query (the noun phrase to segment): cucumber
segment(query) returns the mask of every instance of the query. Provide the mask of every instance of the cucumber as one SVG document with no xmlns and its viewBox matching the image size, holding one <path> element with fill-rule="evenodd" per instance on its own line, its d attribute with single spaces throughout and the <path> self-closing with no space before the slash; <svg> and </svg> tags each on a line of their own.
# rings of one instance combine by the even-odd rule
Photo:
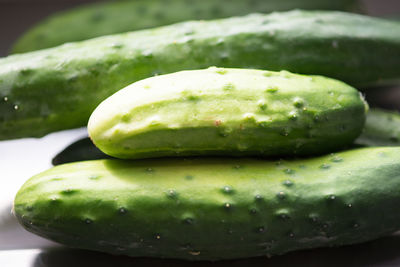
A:
<svg viewBox="0 0 400 267">
<path fill-rule="evenodd" d="M 157 159 L 132 161 L 114 160 L 100 160 L 59 165 L 28 180 L 17 193 L 14 204 L 14 212 L 20 222 L 27 230 L 46 238 L 72 247 L 140 257 L 157 257 L 193 260 L 217 260 L 281 254 L 294 250 L 359 243 L 390 234 L 400 229 L 400 148 L 385 147 L 360 149 L 309 159 L 270 161 L 258 159 L 196 158 Z"/>
<path fill-rule="evenodd" d="M 291 11 L 266 15 L 258 14 L 206 22 L 202 21 L 187 22 L 155 29 L 98 38 L 82 42 L 66 44 L 60 47 L 6 57 L 0 60 L 0 140 L 24 137 L 40 137 L 50 132 L 82 126 L 86 125 L 91 113 L 100 102 L 120 89 L 136 81 L 158 74 L 163 74 L 188 69 L 199 69 L 211 66 L 228 67 L 242 67 L 275 70 L 285 69 L 297 73 L 322 75 L 338 79 L 357 87 L 399 80 L 400 60 L 400 27 L 400 22 L 388 21 L 376 18 L 338 12 L 320 11 Z"/>
<path fill-rule="evenodd" d="M 400 114 L 396 111 L 383 110 L 377 108 L 373 108 L 368 111 L 366 118 L 366 123 L 362 133 L 355 141 L 356 146 L 400 146 Z M 56 165 L 85 160 L 105 159 L 110 157 L 103 153 L 96 147 L 88 137 L 72 144 L 59 153 L 53 160 L 53 165 Z"/>
<path fill-rule="evenodd" d="M 283 1 L 278 0 L 171 0 L 167 2 L 163 0 L 131 0 L 129 1 L 111 1 L 100 3 L 88 4 L 52 15 L 30 29 L 16 41 L 12 49 L 12 53 L 20 53 L 57 46 L 67 42 L 80 41 L 100 36 L 157 27 L 183 21 L 190 20 L 223 18 L 232 16 L 243 15 L 255 12 L 268 13 L 274 11 L 283 11 L 296 8 L 301 9 L 354 11 L 359 6 L 357 0 L 287 0 Z"/>
<path fill-rule="evenodd" d="M 362 134 L 357 139 L 355 143 L 360 145 L 373 146 L 400 146 L 400 113 L 396 111 L 391 111 L 374 108 L 369 110 L 367 116 L 366 124 Z"/>
<path fill-rule="evenodd" d="M 106 154 L 117 158 L 130 159 L 175 156 L 227 155 L 234 156 L 254 155 L 273 156 L 312 155 L 331 152 L 349 145 L 359 136 L 364 125 L 367 105 L 357 90 L 339 81 L 319 76 L 296 75 L 286 71 L 279 72 L 245 69 L 219 68 L 212 67 L 208 69 L 185 71 L 149 78 L 135 83 L 121 90 L 101 103 L 91 115 L 88 125 L 89 136 L 97 147 Z"/>
<path fill-rule="evenodd" d="M 100 159 L 105 159 L 110 157 L 101 152 L 97 147 L 93 145 L 92 141 L 88 138 L 83 138 L 73 143 L 64 149 L 55 156 L 52 160 L 52 165 L 58 165 L 71 162 L 80 161 Z"/>
</svg>

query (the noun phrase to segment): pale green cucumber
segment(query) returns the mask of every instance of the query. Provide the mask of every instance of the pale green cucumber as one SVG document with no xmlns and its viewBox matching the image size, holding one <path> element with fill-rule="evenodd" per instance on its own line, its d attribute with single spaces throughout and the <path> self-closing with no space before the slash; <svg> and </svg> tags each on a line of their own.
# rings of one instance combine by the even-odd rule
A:
<svg viewBox="0 0 400 267">
<path fill-rule="evenodd" d="M 202 70 L 185 71 L 149 78 L 135 83 L 121 90 L 101 103 L 91 115 L 88 125 L 89 136 L 97 147 L 108 155 L 119 158 L 145 158 L 171 156 L 225 155 L 230 156 L 257 155 L 270 156 L 309 155 L 331 152 L 349 145 L 359 136 L 364 125 L 367 106 L 357 90 L 339 81 L 319 76 L 296 75 L 286 71 L 278 72 L 246 69 L 212 68 Z"/>
<path fill-rule="evenodd" d="M 355 141 L 355 145 L 366 146 L 398 146 L 400 143 L 400 114 L 395 111 L 386 110 L 374 108 L 370 108 L 366 117 L 366 124 L 360 136 Z M 69 146 L 58 154 L 56 158 L 53 159 L 53 164 L 56 165 L 84 160 L 105 159 L 109 157 L 96 148 L 88 138 L 85 138 Z"/>
</svg>

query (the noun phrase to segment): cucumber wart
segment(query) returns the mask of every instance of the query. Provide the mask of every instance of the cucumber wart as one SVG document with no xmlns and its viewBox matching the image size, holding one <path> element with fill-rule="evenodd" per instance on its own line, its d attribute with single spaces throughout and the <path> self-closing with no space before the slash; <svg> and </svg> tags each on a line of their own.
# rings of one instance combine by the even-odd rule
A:
<svg viewBox="0 0 400 267">
<path fill-rule="evenodd" d="M 88 126 L 89 135 L 96 146 L 105 153 L 116 158 L 144 158 L 170 156 L 227 155 L 234 156 L 252 155 L 275 156 L 311 155 L 331 152 L 349 145 L 359 136 L 364 125 L 367 106 L 357 90 L 339 81 L 319 76 L 296 75 L 286 71 L 276 72 L 258 70 L 217 68 L 201 70 L 185 71 L 149 78 L 135 83 L 121 90 L 100 104 L 91 116 Z"/>
<path fill-rule="evenodd" d="M 316 158 L 280 161 L 275 162 L 258 159 L 194 158 L 159 159 L 131 161 L 115 160 L 101 160 L 67 164 L 55 167 L 32 178 L 24 184 L 15 198 L 14 212 L 20 222 L 27 230 L 44 237 L 69 246 L 132 256 L 176 258 L 192 260 L 216 260 L 280 254 L 295 250 L 327 246 L 337 246 L 368 241 L 400 230 L 400 148 L 367 148 L 348 151 Z"/>
<path fill-rule="evenodd" d="M 211 66 L 266 69 L 271 70 L 286 70 L 298 73 L 322 75 L 338 79 L 357 87 L 394 82 L 399 79 L 400 60 L 400 22 L 338 12 L 320 11 L 292 11 L 265 15 L 258 14 L 212 21 L 192 21 L 154 29 L 98 38 L 82 42 L 66 44 L 55 48 L 11 56 L 0 60 L 0 140 L 30 136 L 38 137 L 54 131 L 84 126 L 91 113 L 100 102 L 120 89 L 136 81 L 158 74 L 170 73 L 187 69 L 199 69 Z"/>
</svg>

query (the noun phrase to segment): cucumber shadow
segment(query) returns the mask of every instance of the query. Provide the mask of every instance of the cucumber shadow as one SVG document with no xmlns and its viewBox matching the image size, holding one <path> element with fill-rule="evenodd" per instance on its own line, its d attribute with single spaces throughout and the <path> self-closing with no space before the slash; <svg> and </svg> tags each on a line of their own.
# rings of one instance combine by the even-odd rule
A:
<svg viewBox="0 0 400 267">
<path fill-rule="evenodd" d="M 397 234 L 387 237 L 361 244 L 332 248 L 322 248 L 311 250 L 292 252 L 282 256 L 277 256 L 270 258 L 263 257 L 235 260 L 212 262 L 191 262 L 179 260 L 156 259 L 144 258 L 132 258 L 124 256 L 116 256 L 98 252 L 71 249 L 65 248 L 42 251 L 36 258 L 32 267 L 67 267 L 74 266 L 97 267 L 109 267 L 113 266 L 126 267 L 130 266 L 141 267 L 181 267 L 185 266 L 202 267 L 231 267 L 244 266 L 248 267 L 259 266 L 266 266 L 270 267 L 279 266 L 305 266 L 309 267 L 324 266 L 347 266 L 351 267 L 372 266 L 400 266 L 400 255 L 399 251 L 400 243 L 400 231 Z"/>
<path fill-rule="evenodd" d="M 89 137 L 87 137 L 74 142 L 61 151 L 52 159 L 52 165 L 56 166 L 62 164 L 75 162 L 80 161 L 92 160 L 103 159 L 107 159 L 112 158 L 101 151 L 94 145 Z"/>
</svg>

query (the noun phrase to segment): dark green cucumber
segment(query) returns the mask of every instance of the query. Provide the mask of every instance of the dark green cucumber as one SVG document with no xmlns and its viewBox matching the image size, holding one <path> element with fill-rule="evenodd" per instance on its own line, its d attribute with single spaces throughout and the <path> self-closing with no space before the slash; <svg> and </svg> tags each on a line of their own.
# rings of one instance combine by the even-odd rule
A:
<svg viewBox="0 0 400 267">
<path fill-rule="evenodd" d="M 311 155 L 331 152 L 350 145 L 360 134 L 364 125 L 367 106 L 359 92 L 354 88 L 336 80 L 320 76 L 297 75 L 286 71 L 276 72 L 248 69 L 218 68 L 213 67 L 208 69 L 185 71 L 153 77 L 134 83 L 113 95 L 101 103 L 91 115 L 88 125 L 89 136 L 97 147 L 105 153 L 116 158 L 129 159 L 175 156 L 225 155 L 234 156 L 254 155 L 273 156 Z"/>
<path fill-rule="evenodd" d="M 395 20 L 396 21 L 400 21 L 400 15 L 388 15 L 390 16 L 385 16 L 386 19 Z"/>
<path fill-rule="evenodd" d="M 374 108 L 368 111 L 366 123 L 363 132 L 356 141 L 355 143 L 360 145 L 373 146 L 400 146 L 400 113 L 395 111 L 391 111 Z"/>
<path fill-rule="evenodd" d="M 180 70 L 205 68 L 210 66 L 255 68 L 273 70 L 286 70 L 298 73 L 323 75 L 341 80 L 355 86 L 363 86 L 399 80 L 400 60 L 400 22 L 388 21 L 376 18 L 338 12 L 318 11 L 293 11 L 266 15 L 258 14 L 206 22 L 202 21 L 182 23 L 155 29 L 98 38 L 78 43 L 71 43 L 55 48 L 11 56 L 0 60 L 0 139 L 7 139 L 31 136 L 38 137 L 54 131 L 77 127 L 85 125 L 91 113 L 102 100 L 131 83 L 156 74 L 176 72 Z"/>
<path fill-rule="evenodd" d="M 68 246 L 134 256 L 176 258 L 194 260 L 216 260 L 282 254 L 294 250 L 359 243 L 387 235 L 400 229 L 400 148 L 365 148 L 315 158 L 275 162 L 256 159 L 230 159 L 214 158 L 147 160 L 130 161 L 116 160 L 102 160 L 67 164 L 55 167 L 36 176 L 25 183 L 16 196 L 14 204 L 14 212 L 21 224 L 29 231 Z"/>
<path fill-rule="evenodd" d="M 247 14 L 256 12 L 267 13 L 274 11 L 282 11 L 294 9 L 334 10 L 353 11 L 358 7 L 357 0 L 283 0 L 171 0 L 167 1 L 163 0 L 132 0 L 128 1 L 111 1 L 86 5 L 52 15 L 29 30 L 16 42 L 12 50 L 13 54 L 57 46 L 67 42 L 79 41 L 105 35 L 151 28 L 188 20 L 213 19 Z"/>
<path fill-rule="evenodd" d="M 78 161 L 102 159 L 111 158 L 102 152 L 93 144 L 91 140 L 87 137 L 79 140 L 73 143 L 64 149 L 55 156 L 52 160 L 52 165 L 58 165 Z"/>
</svg>

